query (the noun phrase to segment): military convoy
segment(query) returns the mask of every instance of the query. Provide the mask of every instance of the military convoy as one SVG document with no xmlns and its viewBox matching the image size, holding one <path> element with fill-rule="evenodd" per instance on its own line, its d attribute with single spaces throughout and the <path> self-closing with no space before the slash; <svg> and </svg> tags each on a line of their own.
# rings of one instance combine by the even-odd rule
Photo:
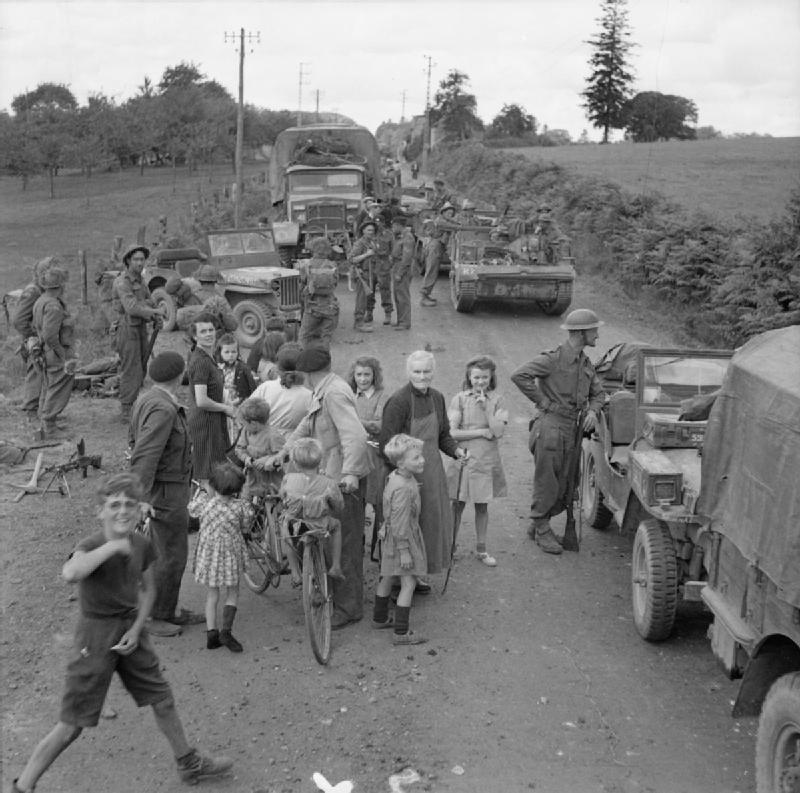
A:
<svg viewBox="0 0 800 793">
<path fill-rule="evenodd" d="M 730 677 L 743 677 L 732 716 L 760 716 L 756 752 L 756 778 L 758 793 L 780 793 L 797 790 L 800 778 L 800 477 L 800 326 L 762 333 L 736 351 L 661 350 L 631 344 L 615 350 L 599 365 L 610 393 L 595 436 L 584 442 L 580 485 L 584 516 L 591 526 L 603 530 L 615 518 L 622 530 L 634 532 L 631 581 L 634 623 L 642 637 L 653 642 L 668 638 L 675 620 L 678 598 L 702 601 L 714 616 L 709 632 L 712 650 Z"/>
<path fill-rule="evenodd" d="M 357 125 L 339 124 L 318 124 L 286 129 L 277 136 L 270 159 L 269 184 L 273 209 L 273 228 L 281 260 L 287 265 L 299 258 L 309 256 L 309 245 L 313 239 L 324 236 L 335 246 L 344 252 L 349 251 L 355 218 L 366 195 L 382 198 L 381 159 L 376 139 L 366 128 Z"/>
</svg>

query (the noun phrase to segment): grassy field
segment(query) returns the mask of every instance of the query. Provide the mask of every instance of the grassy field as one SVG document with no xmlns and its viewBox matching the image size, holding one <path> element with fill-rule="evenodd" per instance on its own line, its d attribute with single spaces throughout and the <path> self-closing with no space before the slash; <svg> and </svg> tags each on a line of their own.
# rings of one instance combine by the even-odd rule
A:
<svg viewBox="0 0 800 793">
<path fill-rule="evenodd" d="M 733 219 L 740 214 L 767 220 L 783 212 L 791 190 L 800 186 L 800 138 L 764 138 L 756 139 L 696 141 L 690 142 L 671 141 L 648 144 L 621 143 L 603 146 L 591 145 L 544 148 L 508 149 L 512 153 L 520 153 L 531 159 L 553 162 L 620 185 L 635 194 L 648 194 L 658 192 L 690 209 L 703 209 L 725 219 Z"/>
</svg>

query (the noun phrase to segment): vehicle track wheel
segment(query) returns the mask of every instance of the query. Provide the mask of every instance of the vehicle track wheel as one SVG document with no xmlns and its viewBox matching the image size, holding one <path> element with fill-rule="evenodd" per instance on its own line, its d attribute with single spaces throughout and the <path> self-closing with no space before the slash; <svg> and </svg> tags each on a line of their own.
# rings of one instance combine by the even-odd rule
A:
<svg viewBox="0 0 800 793">
<path fill-rule="evenodd" d="M 640 523 L 634 539 L 632 565 L 632 603 L 634 622 L 637 630 L 643 639 L 654 642 L 666 639 L 673 630 L 677 607 L 677 562 L 673 543 L 667 524 L 650 517 Z"/>
<path fill-rule="evenodd" d="M 236 335 L 241 344 L 248 347 L 252 347 L 258 343 L 264 335 L 266 327 L 267 311 L 265 307 L 253 300 L 242 300 L 233 307 L 233 313 L 238 323 Z"/>
<path fill-rule="evenodd" d="M 461 313 L 472 313 L 476 299 L 476 286 L 474 282 L 466 283 L 460 282 L 453 273 L 450 278 L 451 286 L 451 299 L 456 310 Z"/>
<path fill-rule="evenodd" d="M 167 332 L 175 330 L 177 323 L 177 307 L 174 300 L 162 286 L 152 290 L 151 297 L 157 308 L 163 307 L 166 311 L 166 316 L 163 322 L 163 330 Z"/>
<path fill-rule="evenodd" d="M 763 704 L 759 721 L 756 746 L 756 781 L 758 793 L 800 793 L 800 673 L 795 672 L 781 677 L 771 686 Z"/>
<path fill-rule="evenodd" d="M 589 525 L 594 529 L 601 530 L 607 529 L 613 519 L 613 513 L 604 503 L 604 498 L 597 480 L 597 462 L 594 451 L 588 446 L 582 450 L 581 480 L 581 498 L 584 517 Z"/>
<path fill-rule="evenodd" d="M 331 631 L 332 599 L 328 589 L 328 579 L 322 542 L 309 541 L 305 545 L 303 555 L 303 602 L 306 624 L 313 654 L 318 662 L 324 665 L 329 662 L 331 651 Z"/>
<path fill-rule="evenodd" d="M 572 282 L 567 282 L 560 285 L 558 295 L 555 301 L 544 303 L 540 303 L 540 307 L 544 314 L 552 316 L 558 316 L 562 315 L 572 302 Z"/>
</svg>

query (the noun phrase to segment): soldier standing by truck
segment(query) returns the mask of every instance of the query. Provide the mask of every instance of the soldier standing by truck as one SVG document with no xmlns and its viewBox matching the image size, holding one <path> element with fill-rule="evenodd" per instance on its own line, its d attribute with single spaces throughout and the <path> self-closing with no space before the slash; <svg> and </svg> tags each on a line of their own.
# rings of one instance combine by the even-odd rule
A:
<svg viewBox="0 0 800 793">
<path fill-rule="evenodd" d="M 40 415 L 43 435 L 47 438 L 58 436 L 59 432 L 56 420 L 68 404 L 74 384 L 75 358 L 73 350 L 74 332 L 74 321 L 68 311 L 63 298 L 68 272 L 59 266 L 50 266 L 41 276 L 42 294 L 33 306 L 32 324 L 37 334 L 42 350 L 40 361 L 42 381 L 42 395 L 40 403 Z"/>
<path fill-rule="evenodd" d="M 34 267 L 34 280 L 24 288 L 18 302 L 12 323 L 14 328 L 22 337 L 19 352 L 25 364 L 26 373 L 22 409 L 29 424 L 37 422 L 39 405 L 42 389 L 42 369 L 37 360 L 42 354 L 38 335 L 33 325 L 33 308 L 36 302 L 43 293 L 42 282 L 43 275 L 51 266 L 60 263 L 55 257 L 48 257 L 38 261 Z"/>
<path fill-rule="evenodd" d="M 397 322 L 394 330 L 409 330 L 411 325 L 411 307 L 410 284 L 416 247 L 416 240 L 412 231 L 406 224 L 406 219 L 400 215 L 396 215 L 393 219 L 392 224 L 393 242 L 391 259 L 392 263 L 392 271 L 391 276 L 394 288 L 394 299 L 397 312 Z"/>
<path fill-rule="evenodd" d="M 375 304 L 375 290 L 378 289 L 384 314 L 383 325 L 390 325 L 393 310 L 391 289 L 392 253 L 394 238 L 392 231 L 385 222 L 385 215 L 381 214 L 376 219 L 378 223 L 375 240 L 376 244 L 376 253 L 373 264 L 374 274 L 372 291 L 368 298 L 367 311 L 365 320 L 370 324 L 373 320 L 373 315 Z"/>
<path fill-rule="evenodd" d="M 305 271 L 301 271 L 303 314 L 299 332 L 298 341 L 305 348 L 311 346 L 321 346 L 329 350 L 334 330 L 338 322 L 339 306 L 335 293 L 338 280 L 338 267 L 332 259 L 333 250 L 329 241 L 324 238 L 317 238 L 310 245 L 312 257 L 305 266 Z"/>
<path fill-rule="evenodd" d="M 568 331 L 568 340 L 554 350 L 542 353 L 512 373 L 511 379 L 524 395 L 536 405 L 538 411 L 532 423 L 529 444 L 535 465 L 529 534 L 546 554 L 561 554 L 562 547 L 552 530 L 549 518 L 563 512 L 572 496 L 573 482 L 569 482 L 573 455 L 580 453 L 581 433 L 593 429 L 604 400 L 604 391 L 591 363 L 583 351 L 584 346 L 595 347 L 598 337 L 598 328 L 603 324 L 592 310 L 579 309 L 571 312 L 560 327 Z"/>
<path fill-rule="evenodd" d="M 372 295 L 374 288 L 374 265 L 377 248 L 375 239 L 378 225 L 377 221 L 370 219 L 361 224 L 359 239 L 354 243 L 349 256 L 352 273 L 356 283 L 355 307 L 354 316 L 354 330 L 361 332 L 373 332 L 373 326 L 367 322 L 368 296 Z"/>
<path fill-rule="evenodd" d="M 152 321 L 154 330 L 161 327 L 163 314 L 152 301 L 148 287 L 142 282 L 142 271 L 150 252 L 146 246 L 135 244 L 128 248 L 121 259 L 125 269 L 114 281 L 112 289 L 112 303 L 116 318 L 115 325 L 115 348 L 120 357 L 120 417 L 123 422 L 129 422 L 132 407 L 144 382 L 149 350 L 147 323 Z"/>
<path fill-rule="evenodd" d="M 441 262 L 446 253 L 451 231 L 457 228 L 459 224 L 455 222 L 455 207 L 448 202 L 442 206 L 430 232 L 430 238 L 426 246 L 424 279 L 421 288 L 421 299 L 420 304 L 425 307 L 431 307 L 437 305 L 437 301 L 431 294 L 435 286 L 439 273 Z"/>
</svg>

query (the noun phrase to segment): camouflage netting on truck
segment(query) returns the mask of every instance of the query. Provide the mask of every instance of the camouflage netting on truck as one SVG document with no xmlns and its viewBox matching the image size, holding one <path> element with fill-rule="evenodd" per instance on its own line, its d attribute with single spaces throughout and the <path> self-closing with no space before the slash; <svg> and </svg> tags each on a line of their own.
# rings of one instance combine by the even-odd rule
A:
<svg viewBox="0 0 800 793">
<path fill-rule="evenodd" d="M 698 512 L 711 518 L 711 527 L 731 540 L 745 558 L 765 573 L 777 586 L 779 597 L 794 607 L 800 607 L 800 481 L 798 474 L 800 466 L 800 325 L 763 333 L 751 339 L 732 358 L 720 392 L 709 418 L 703 448 L 702 481 Z"/>
<path fill-rule="evenodd" d="M 316 167 L 324 167 L 351 164 L 363 165 L 367 162 L 365 157 L 357 155 L 348 141 L 339 137 L 324 137 L 312 135 L 306 141 L 299 141 L 293 153 L 292 164 L 298 164 Z"/>
</svg>

